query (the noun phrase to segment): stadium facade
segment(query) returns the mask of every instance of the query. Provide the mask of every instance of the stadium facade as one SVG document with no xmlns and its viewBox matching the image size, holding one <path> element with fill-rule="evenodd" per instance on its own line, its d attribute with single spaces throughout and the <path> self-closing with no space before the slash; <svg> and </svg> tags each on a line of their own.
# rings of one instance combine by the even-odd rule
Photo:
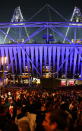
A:
<svg viewBox="0 0 82 131">
<path fill-rule="evenodd" d="M 0 69 L 2 65 L 5 71 L 5 69 L 6 69 L 12 73 L 15 74 L 21 74 L 25 72 L 27 70 L 28 73 L 31 73 L 32 76 L 42 77 L 46 73 L 54 77 L 62 77 L 69 78 L 67 77 L 74 78 L 75 76 L 79 76 L 82 77 L 82 50 L 81 37 L 77 38 L 79 33 L 76 33 L 78 29 L 81 33 L 82 26 L 81 19 L 81 15 L 80 11 L 76 6 L 74 9 L 72 17 L 69 22 L 23 22 L 23 18 L 20 9 L 20 7 L 19 7 L 15 9 L 15 11 L 13 17 L 9 23 L 0 23 L 0 34 L 1 32 L 4 36 L 5 35 L 3 42 L 3 44 L 0 44 Z M 44 41 L 41 43 L 37 41 L 38 38 L 40 42 L 40 39 L 43 34 Z M 63 41 L 59 41 L 56 39 L 61 37 Z M 65 28 L 66 32 L 61 31 L 62 28 Z M 11 41 L 10 44 L 6 44 L 8 43 L 8 39 Z M 31 40 L 36 37 L 36 39 L 35 40 L 31 42 Z M 33 32 L 29 33 L 27 33 L 31 30 Z M 37 36 L 37 35 L 41 33 L 43 33 L 41 35 Z M 5 58 L 7 58 L 6 62 L 5 63 Z M 26 34 L 24 36 L 24 30 Z M 44 32 L 44 30 L 46 32 L 46 36 Z M 54 32 L 55 33 L 55 39 L 54 36 Z M 57 35 L 60 37 L 56 37 Z M 78 39 L 80 42 L 79 44 Z M 14 32 L 17 31 L 16 33 Z"/>
</svg>

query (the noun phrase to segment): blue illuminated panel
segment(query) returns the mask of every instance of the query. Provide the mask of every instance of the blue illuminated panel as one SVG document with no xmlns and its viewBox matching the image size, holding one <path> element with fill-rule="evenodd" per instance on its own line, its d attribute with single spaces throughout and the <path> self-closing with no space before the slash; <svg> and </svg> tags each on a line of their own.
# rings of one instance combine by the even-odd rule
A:
<svg viewBox="0 0 82 131">
<path fill-rule="evenodd" d="M 12 73 L 16 73 L 17 72 L 21 74 L 24 70 L 25 66 L 28 66 L 29 69 L 31 69 L 31 73 L 33 74 L 37 74 L 37 76 L 41 76 L 43 71 L 42 72 L 43 66 L 49 66 L 49 72 L 52 72 L 50 73 L 54 74 L 56 73 L 58 77 L 61 77 L 62 75 L 66 75 L 67 78 L 71 73 L 71 77 L 74 77 L 74 75 L 78 74 L 82 76 L 82 45 L 75 44 L 18 44 L 13 44 L 11 45 L 0 45 L 0 57 L 2 57 L 6 56 L 8 59 L 7 64 L 9 68 L 10 70 L 11 68 Z M 0 62 L 1 64 L 1 59 Z"/>
</svg>

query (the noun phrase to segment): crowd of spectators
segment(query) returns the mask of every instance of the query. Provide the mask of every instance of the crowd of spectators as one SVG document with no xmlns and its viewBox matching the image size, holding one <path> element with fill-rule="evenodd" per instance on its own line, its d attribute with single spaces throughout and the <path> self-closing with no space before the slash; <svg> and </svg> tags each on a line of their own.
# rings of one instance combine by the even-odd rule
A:
<svg viewBox="0 0 82 131">
<path fill-rule="evenodd" d="M 48 90 L 40 88 L 36 89 L 28 88 L 13 88 L 9 89 L 5 89 L 5 91 L 1 93 L 0 98 L 0 131 L 72 131 L 82 131 L 82 90 L 57 90 L 59 91 L 52 90 Z"/>
</svg>

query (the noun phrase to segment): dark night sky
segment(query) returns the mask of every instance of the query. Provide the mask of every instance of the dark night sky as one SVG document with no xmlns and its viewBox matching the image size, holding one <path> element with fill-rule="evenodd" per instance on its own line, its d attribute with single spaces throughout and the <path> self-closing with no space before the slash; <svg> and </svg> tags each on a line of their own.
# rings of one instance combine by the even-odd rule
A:
<svg viewBox="0 0 82 131">
<path fill-rule="evenodd" d="M 51 5 L 53 7 L 63 15 L 67 18 L 70 18 L 71 16 L 75 5 L 81 9 L 81 13 L 82 11 L 82 4 L 81 0 L 2 0 L 2 2 L 0 2 L 0 22 L 6 22 L 10 21 L 10 20 L 12 17 L 14 10 L 17 6 L 20 6 L 21 8 L 21 12 L 22 10 L 23 15 L 25 18 L 26 19 L 30 18 L 32 15 L 33 15 L 41 8 L 47 3 Z"/>
</svg>

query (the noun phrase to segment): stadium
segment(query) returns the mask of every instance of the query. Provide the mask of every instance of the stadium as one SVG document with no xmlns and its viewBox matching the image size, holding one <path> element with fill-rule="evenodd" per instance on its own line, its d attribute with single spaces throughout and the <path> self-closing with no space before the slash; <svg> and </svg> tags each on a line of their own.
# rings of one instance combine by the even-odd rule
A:
<svg viewBox="0 0 82 131">
<path fill-rule="evenodd" d="M 78 83 L 78 79 L 81 84 L 82 72 L 82 38 L 81 34 L 82 24 L 82 15 L 79 8 L 77 7 L 74 8 L 71 18 L 68 20 L 55 9 L 48 4 L 47 4 L 43 7 L 34 15 L 27 21 L 25 21 L 21 11 L 20 6 L 16 8 L 15 8 L 12 19 L 9 23 L 0 23 L 0 38 L 1 36 L 0 43 L 0 59 L 1 77 L 7 78 L 5 77 L 11 78 L 14 83 L 19 79 L 20 83 L 27 82 L 28 84 L 28 79 L 32 77 L 32 79 L 51 78 L 56 78 L 61 80 L 62 79 L 61 83 L 66 84 L 68 85 L 69 83 L 70 82 L 65 79 L 70 79 L 71 84 Z M 29 22 L 42 11 L 46 8 L 49 8 L 47 9 L 53 11 L 55 19 L 53 23 L 53 21 L 45 22 L 42 21 L 38 22 Z M 27 80 L 22 80 L 25 78 L 26 79 L 27 77 Z"/>
</svg>

